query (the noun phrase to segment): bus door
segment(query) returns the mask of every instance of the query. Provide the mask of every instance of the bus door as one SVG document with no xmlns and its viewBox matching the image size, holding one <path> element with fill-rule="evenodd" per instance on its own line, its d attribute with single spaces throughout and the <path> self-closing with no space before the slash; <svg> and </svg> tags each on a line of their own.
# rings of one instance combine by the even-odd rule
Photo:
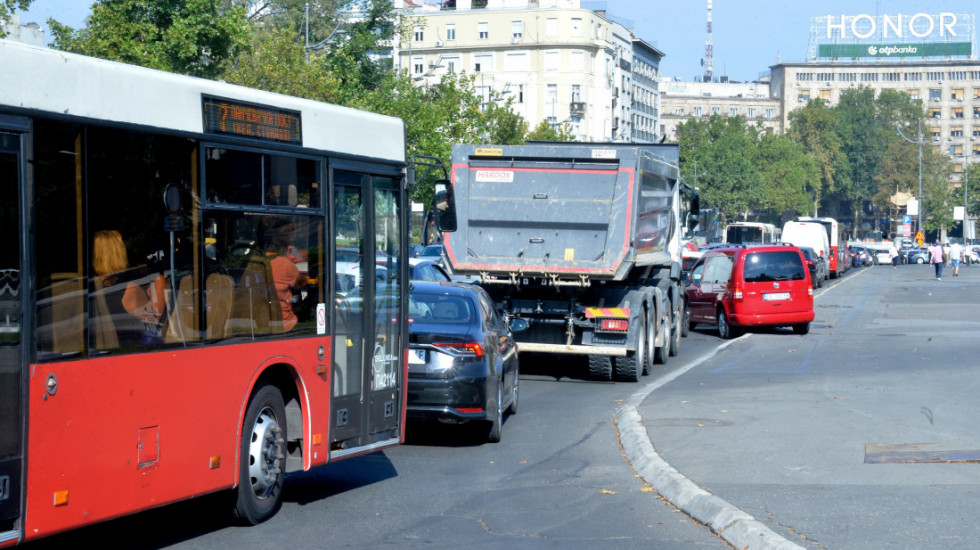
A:
<svg viewBox="0 0 980 550">
<path fill-rule="evenodd" d="M 402 277 L 399 272 L 403 267 L 398 261 L 404 229 L 399 197 L 401 177 L 375 175 L 352 171 L 335 169 L 333 173 L 334 189 L 334 250 L 336 278 L 334 317 L 331 324 L 333 341 L 331 427 L 330 441 L 332 457 L 345 451 L 386 442 L 400 437 L 403 386 L 401 312 Z"/>
<path fill-rule="evenodd" d="M 28 310 L 25 304 L 30 285 L 20 285 L 24 264 L 24 240 L 29 233 L 24 229 L 22 188 L 25 169 L 24 154 L 24 133 L 9 130 L 28 130 L 27 120 L 0 115 L 0 234 L 9 237 L 0 248 L 0 543 L 18 538 L 21 510 L 21 491 L 24 466 L 23 455 L 25 360 L 25 335 L 21 327 L 29 325 L 22 316 Z"/>
</svg>

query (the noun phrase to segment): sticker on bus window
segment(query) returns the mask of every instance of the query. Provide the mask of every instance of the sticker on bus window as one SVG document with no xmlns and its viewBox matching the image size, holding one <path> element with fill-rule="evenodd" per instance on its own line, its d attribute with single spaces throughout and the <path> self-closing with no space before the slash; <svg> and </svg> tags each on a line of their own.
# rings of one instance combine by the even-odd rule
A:
<svg viewBox="0 0 980 550">
<path fill-rule="evenodd" d="M 326 309 L 324 303 L 318 303 L 316 309 L 316 322 L 317 334 L 322 335 L 326 334 Z"/>
</svg>

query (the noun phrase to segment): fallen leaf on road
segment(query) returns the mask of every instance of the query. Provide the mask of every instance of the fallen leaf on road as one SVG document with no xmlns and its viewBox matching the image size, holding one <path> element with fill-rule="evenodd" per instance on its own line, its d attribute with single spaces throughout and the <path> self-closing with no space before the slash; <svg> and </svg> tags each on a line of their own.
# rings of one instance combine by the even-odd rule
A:
<svg viewBox="0 0 980 550">
<path fill-rule="evenodd" d="M 705 425 L 702 423 L 697 423 L 698 428 L 699 427 L 703 427 Z"/>
<path fill-rule="evenodd" d="M 655 489 L 652 487 L 644 487 L 639 490 L 642 492 L 655 492 Z"/>
<path fill-rule="evenodd" d="M 788 353 L 795 353 L 795 350 L 788 350 Z"/>
<path fill-rule="evenodd" d="M 721 413 L 726 413 L 729 411 L 727 410 L 720 410 Z"/>
<path fill-rule="evenodd" d="M 769 430 L 763 430 L 763 433 L 769 433 Z"/>
<path fill-rule="evenodd" d="M 618 494 L 614 491 L 604 489 L 600 491 L 603 494 Z"/>
<path fill-rule="evenodd" d="M 839 396 L 835 396 L 834 399 L 837 400 L 843 400 L 847 398 L 845 397 Z"/>
</svg>

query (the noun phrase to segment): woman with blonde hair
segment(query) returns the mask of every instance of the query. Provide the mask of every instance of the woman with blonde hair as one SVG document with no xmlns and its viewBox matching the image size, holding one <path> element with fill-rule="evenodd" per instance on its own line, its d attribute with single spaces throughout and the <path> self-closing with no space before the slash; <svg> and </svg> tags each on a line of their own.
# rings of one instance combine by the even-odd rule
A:
<svg viewBox="0 0 980 550">
<path fill-rule="evenodd" d="M 104 349 L 130 344 L 148 345 L 160 343 L 159 332 L 159 321 L 166 307 L 164 277 L 159 273 L 145 289 L 139 284 L 140 280 L 150 278 L 144 269 L 130 270 L 126 248 L 120 232 L 116 230 L 100 230 L 93 235 L 92 267 L 96 275 L 96 301 L 93 310 L 96 315 L 104 317 L 97 326 L 102 327 L 103 338 L 97 338 L 97 347 Z"/>
</svg>

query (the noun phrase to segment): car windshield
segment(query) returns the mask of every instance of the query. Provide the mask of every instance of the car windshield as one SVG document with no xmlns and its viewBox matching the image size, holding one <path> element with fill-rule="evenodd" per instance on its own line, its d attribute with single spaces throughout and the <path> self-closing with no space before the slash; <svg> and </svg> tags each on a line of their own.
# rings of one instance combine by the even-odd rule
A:
<svg viewBox="0 0 980 550">
<path fill-rule="evenodd" d="M 465 324 L 476 318 L 476 307 L 467 296 L 457 295 L 411 293 L 409 299 L 409 311 L 412 322 L 432 324 Z"/>
<path fill-rule="evenodd" d="M 429 245 L 425 247 L 419 255 L 420 256 L 440 256 L 442 253 L 443 247 L 440 243 L 435 245 Z"/>
<path fill-rule="evenodd" d="M 800 256 L 795 250 L 751 253 L 746 256 L 744 266 L 744 279 L 745 283 L 775 281 L 798 280 L 806 279 L 805 268 L 800 260 Z"/>
</svg>

